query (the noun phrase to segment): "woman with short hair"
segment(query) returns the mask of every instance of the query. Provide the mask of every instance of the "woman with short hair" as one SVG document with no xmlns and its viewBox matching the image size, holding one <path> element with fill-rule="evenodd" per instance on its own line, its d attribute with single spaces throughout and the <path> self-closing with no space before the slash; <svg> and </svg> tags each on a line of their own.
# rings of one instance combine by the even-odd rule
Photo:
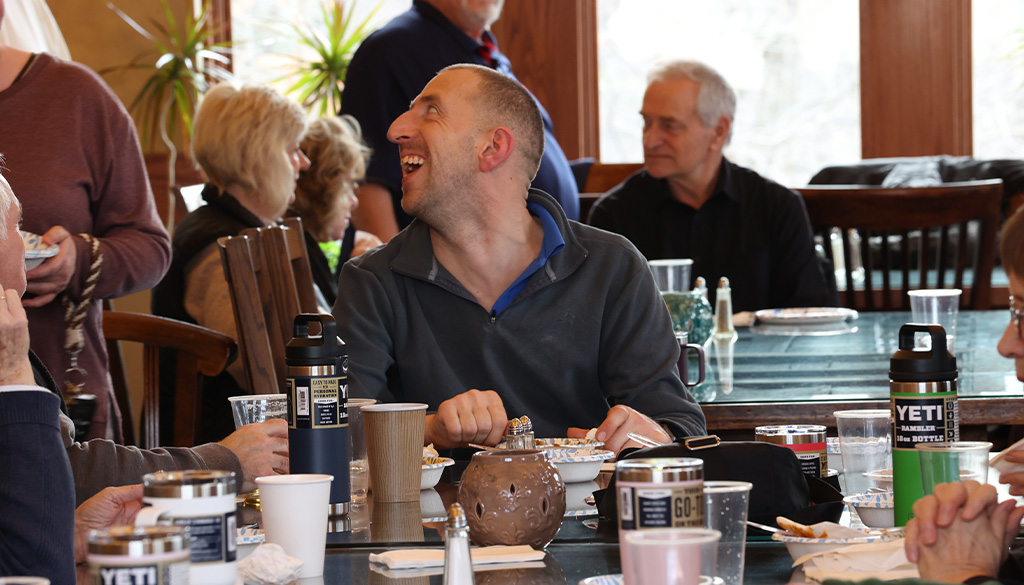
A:
<svg viewBox="0 0 1024 585">
<path fill-rule="evenodd" d="M 177 227 L 172 242 L 173 257 L 170 270 L 153 292 L 153 313 L 201 325 L 237 338 L 228 285 L 224 274 L 217 244 L 217 238 L 236 235 L 243 229 L 277 223 L 293 199 L 298 174 L 310 164 L 299 145 L 307 129 L 306 117 L 300 106 L 268 86 L 254 85 L 238 87 L 223 82 L 208 91 L 196 114 L 192 147 L 194 158 L 209 180 L 202 193 L 205 205 L 187 215 Z M 212 382 L 203 385 L 204 440 L 219 440 L 231 432 L 233 426 L 228 397 L 245 393 L 244 370 L 239 359 Z M 168 439 L 172 429 L 173 396 L 161 394 L 162 442 Z"/>
</svg>

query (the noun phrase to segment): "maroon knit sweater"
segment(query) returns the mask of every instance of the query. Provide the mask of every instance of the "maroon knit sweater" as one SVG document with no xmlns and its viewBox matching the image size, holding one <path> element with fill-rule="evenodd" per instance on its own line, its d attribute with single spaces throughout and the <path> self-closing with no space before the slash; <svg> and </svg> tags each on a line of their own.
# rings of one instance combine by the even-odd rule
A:
<svg viewBox="0 0 1024 585">
<path fill-rule="evenodd" d="M 99 403 L 88 438 L 103 436 L 112 408 L 116 432 L 120 434 L 119 413 L 113 400 L 101 323 L 101 299 L 114 298 L 151 287 L 159 281 L 170 263 L 170 242 L 156 212 L 134 126 L 125 108 L 97 75 L 83 66 L 41 54 L 22 77 L 0 94 L 0 153 L 7 157 L 5 174 L 24 208 L 23 229 L 43 235 L 53 225 L 62 225 L 73 234 L 88 232 L 100 239 L 104 265 L 85 324 L 85 349 L 79 357 L 79 365 L 88 371 L 86 391 L 97 395 Z M 28 310 L 32 347 L 61 385 L 70 360 L 63 348 L 65 323 L 63 306 L 58 299 L 41 308 Z M 67 289 L 77 296 L 90 270 L 90 248 L 82 238 L 74 238 L 78 247 L 78 268 Z"/>
</svg>

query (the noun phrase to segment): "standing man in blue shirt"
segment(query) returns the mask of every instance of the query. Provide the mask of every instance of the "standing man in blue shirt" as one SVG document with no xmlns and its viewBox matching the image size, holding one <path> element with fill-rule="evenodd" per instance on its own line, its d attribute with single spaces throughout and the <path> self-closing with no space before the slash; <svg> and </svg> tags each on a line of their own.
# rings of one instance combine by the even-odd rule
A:
<svg viewBox="0 0 1024 585">
<path fill-rule="evenodd" d="M 340 113 L 353 115 L 361 124 L 365 139 L 374 152 L 367 170 L 365 184 L 358 189 L 359 207 L 354 213 L 353 222 L 359 229 L 373 233 L 386 242 L 411 222 L 412 217 L 402 210 L 401 174 L 397 146 L 387 141 L 387 131 L 393 121 L 408 109 L 409 104 L 442 68 L 459 63 L 471 63 L 486 66 L 513 77 L 510 60 L 500 52 L 488 27 L 500 17 L 503 0 L 414 0 L 411 8 L 368 37 L 357 51 L 348 70 Z M 578 190 L 569 164 L 553 133 L 550 115 L 541 107 L 545 135 L 543 159 L 533 186 L 550 194 L 559 202 L 569 219 L 580 220 Z"/>
</svg>

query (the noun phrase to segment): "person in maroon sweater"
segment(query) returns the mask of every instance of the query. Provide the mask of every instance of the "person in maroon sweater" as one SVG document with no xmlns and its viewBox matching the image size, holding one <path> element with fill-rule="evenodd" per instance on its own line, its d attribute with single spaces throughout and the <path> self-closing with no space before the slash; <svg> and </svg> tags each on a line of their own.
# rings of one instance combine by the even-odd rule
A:
<svg viewBox="0 0 1024 585">
<path fill-rule="evenodd" d="M 65 293 L 78 300 L 91 270 L 90 244 L 77 234 L 89 234 L 97 238 L 104 262 L 84 324 L 85 344 L 77 363 L 86 371 L 84 393 L 97 395 L 96 408 L 87 438 L 120 438 L 120 413 L 114 401 L 102 328 L 102 299 L 116 298 L 154 286 L 170 265 L 170 239 L 158 218 L 133 122 L 122 104 L 97 75 L 81 65 L 63 61 L 45 53 L 33 54 L 0 45 L 0 151 L 7 159 L 5 175 L 24 205 L 23 229 L 43 235 L 46 242 L 60 246 L 60 253 L 29 272 L 26 299 L 33 349 L 62 384 L 71 360 L 64 348 L 65 311 L 60 298 Z M 4 1 L 0 0 L 0 22 L 4 12 Z"/>
</svg>

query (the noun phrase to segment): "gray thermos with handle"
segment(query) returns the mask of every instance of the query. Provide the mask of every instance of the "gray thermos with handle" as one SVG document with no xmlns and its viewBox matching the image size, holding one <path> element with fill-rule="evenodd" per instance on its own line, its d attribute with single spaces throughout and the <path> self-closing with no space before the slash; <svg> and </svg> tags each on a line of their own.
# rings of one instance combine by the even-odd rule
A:
<svg viewBox="0 0 1024 585">
<path fill-rule="evenodd" d="M 347 410 L 347 357 L 344 344 L 337 334 L 336 322 L 329 314 L 303 314 L 295 316 L 293 337 L 286 346 L 287 386 L 289 437 L 290 473 L 328 474 L 333 476 L 330 495 L 330 515 L 348 514 L 350 507 L 350 449 Z M 320 335 L 310 335 L 309 331 L 311 323 L 320 323 Z"/>
</svg>

